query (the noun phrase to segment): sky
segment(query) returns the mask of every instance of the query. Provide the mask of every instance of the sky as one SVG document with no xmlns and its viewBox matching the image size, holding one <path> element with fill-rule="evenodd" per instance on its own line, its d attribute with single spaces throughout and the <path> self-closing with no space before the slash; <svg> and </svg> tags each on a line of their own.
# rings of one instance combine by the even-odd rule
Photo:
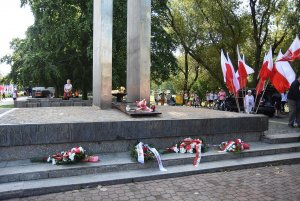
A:
<svg viewBox="0 0 300 201">
<path fill-rule="evenodd" d="M 34 20 L 32 13 L 29 6 L 24 7 L 20 8 L 20 0 L 0 0 L 0 58 L 8 54 L 12 54 L 12 50 L 10 48 L 10 42 L 14 38 L 25 38 L 25 33 L 28 27 L 33 24 Z M 0 73 L 3 75 L 7 75 L 11 70 L 10 66 L 4 64 L 0 64 Z"/>
</svg>

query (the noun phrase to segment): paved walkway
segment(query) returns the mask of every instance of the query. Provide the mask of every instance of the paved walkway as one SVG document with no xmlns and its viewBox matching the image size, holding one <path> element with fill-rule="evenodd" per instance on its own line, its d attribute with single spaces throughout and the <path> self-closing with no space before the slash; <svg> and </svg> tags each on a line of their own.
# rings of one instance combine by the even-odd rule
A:
<svg viewBox="0 0 300 201">
<path fill-rule="evenodd" d="M 275 166 L 226 172 L 204 174 L 160 180 L 149 181 L 109 186 L 99 186 L 95 188 L 78 190 L 61 193 L 58 193 L 19 199 L 13 199 L 10 201 L 25 201 L 30 200 L 35 201 L 54 200 L 58 201 L 69 200 L 73 200 L 77 201 L 84 200 L 97 200 L 101 201 L 126 200 L 136 201 L 139 200 L 143 201 L 147 200 L 170 201 L 190 201 L 194 200 L 217 201 L 224 200 L 233 201 L 231 200 L 242 201 L 252 200 L 259 201 L 271 201 L 275 200 L 296 201 L 300 201 L 300 164 L 290 165 Z"/>
</svg>

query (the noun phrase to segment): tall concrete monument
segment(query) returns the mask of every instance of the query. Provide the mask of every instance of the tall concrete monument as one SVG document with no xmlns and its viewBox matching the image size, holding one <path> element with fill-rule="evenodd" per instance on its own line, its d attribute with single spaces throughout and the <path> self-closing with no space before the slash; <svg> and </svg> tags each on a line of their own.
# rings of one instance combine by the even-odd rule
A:
<svg viewBox="0 0 300 201">
<path fill-rule="evenodd" d="M 149 104 L 150 98 L 150 47 L 151 25 L 151 0 L 128 0 L 127 27 L 127 100 L 133 102 L 137 100 L 146 99 Z M 102 109 L 107 109 L 111 108 L 112 94 L 111 96 L 112 84 L 112 36 L 113 0 L 94 0 L 93 51 L 93 105 L 98 106 Z"/>
<path fill-rule="evenodd" d="M 137 100 L 145 99 L 149 104 L 150 98 L 150 47 L 151 25 L 151 0 L 128 0 L 127 27 L 127 90 L 128 94 L 127 97 L 128 101 L 133 102 Z"/>
<path fill-rule="evenodd" d="M 107 109 L 111 108 L 112 97 L 111 93 L 112 89 L 112 38 L 113 0 L 94 0 L 93 31 L 93 105 L 98 106 L 102 109 Z"/>
</svg>

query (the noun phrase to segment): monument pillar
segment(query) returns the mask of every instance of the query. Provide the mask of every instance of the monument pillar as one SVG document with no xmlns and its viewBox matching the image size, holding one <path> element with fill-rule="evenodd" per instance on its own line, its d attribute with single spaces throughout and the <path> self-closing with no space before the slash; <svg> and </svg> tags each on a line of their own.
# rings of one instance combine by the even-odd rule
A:
<svg viewBox="0 0 300 201">
<path fill-rule="evenodd" d="M 127 9 L 127 74 L 127 101 L 133 102 L 137 100 L 146 99 L 148 104 L 150 101 L 150 48 L 151 26 L 151 0 L 128 0 Z"/>
<path fill-rule="evenodd" d="M 93 31 L 93 105 L 98 106 L 102 109 L 107 109 L 111 108 L 112 97 L 111 93 L 112 87 L 112 30 L 113 8 L 113 0 L 94 0 Z"/>
</svg>

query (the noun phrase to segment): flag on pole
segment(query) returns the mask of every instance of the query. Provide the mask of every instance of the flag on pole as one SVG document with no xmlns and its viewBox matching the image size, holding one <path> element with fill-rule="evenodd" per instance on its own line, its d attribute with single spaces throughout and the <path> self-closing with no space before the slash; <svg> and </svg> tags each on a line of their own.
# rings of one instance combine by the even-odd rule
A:
<svg viewBox="0 0 300 201">
<path fill-rule="evenodd" d="M 231 92 L 236 94 L 239 91 L 240 87 L 239 82 L 234 72 L 235 72 L 234 69 L 233 65 L 230 59 L 228 52 L 227 53 L 227 57 L 229 66 L 227 65 L 225 66 L 229 68 L 227 69 L 231 69 L 227 71 L 229 73 L 226 75 L 229 75 L 231 80 L 231 82 L 233 86 L 232 90 Z"/>
<path fill-rule="evenodd" d="M 243 54 L 243 60 L 240 56 L 239 49 L 237 45 L 238 62 L 238 71 L 236 72 L 236 76 L 239 82 L 240 88 L 242 88 L 246 87 L 248 79 L 247 81 L 247 79 L 248 75 L 254 73 L 254 70 L 245 63 L 245 58 Z"/>
<path fill-rule="evenodd" d="M 225 81 L 227 86 L 229 90 L 229 91 L 236 94 L 240 88 L 239 83 L 236 77 L 234 72 L 235 72 L 232 64 L 228 54 L 227 53 L 228 59 L 228 61 L 226 58 L 224 54 L 223 50 L 221 50 L 221 65 L 224 79 L 224 83 Z"/>
<path fill-rule="evenodd" d="M 259 78 L 263 81 L 267 80 L 270 76 L 272 72 L 273 66 L 273 64 L 272 49 L 270 46 L 270 49 L 268 53 L 265 57 L 260 71 L 259 74 Z"/>
<path fill-rule="evenodd" d="M 260 94 L 264 89 L 264 87 L 266 80 L 264 80 L 260 79 L 256 87 L 256 94 Z"/>
<path fill-rule="evenodd" d="M 270 48 L 269 52 L 265 55 L 261 70 L 260 69 L 259 76 L 259 81 L 256 87 L 256 94 L 257 94 L 261 93 L 264 89 L 264 86 L 267 79 L 270 78 L 271 74 L 272 74 L 273 66 L 272 48 L 270 46 Z"/>
<path fill-rule="evenodd" d="M 297 59 L 300 60 L 300 41 L 297 35 L 296 36 L 296 37 L 287 51 L 278 61 L 293 61 Z"/>
<path fill-rule="evenodd" d="M 279 93 L 282 93 L 286 91 L 290 88 L 291 83 L 295 80 L 295 73 L 291 66 L 290 66 L 289 62 L 285 61 L 279 61 L 282 57 L 283 55 L 281 51 L 282 50 L 280 50 L 275 63 L 270 80 L 273 85 Z"/>
</svg>

